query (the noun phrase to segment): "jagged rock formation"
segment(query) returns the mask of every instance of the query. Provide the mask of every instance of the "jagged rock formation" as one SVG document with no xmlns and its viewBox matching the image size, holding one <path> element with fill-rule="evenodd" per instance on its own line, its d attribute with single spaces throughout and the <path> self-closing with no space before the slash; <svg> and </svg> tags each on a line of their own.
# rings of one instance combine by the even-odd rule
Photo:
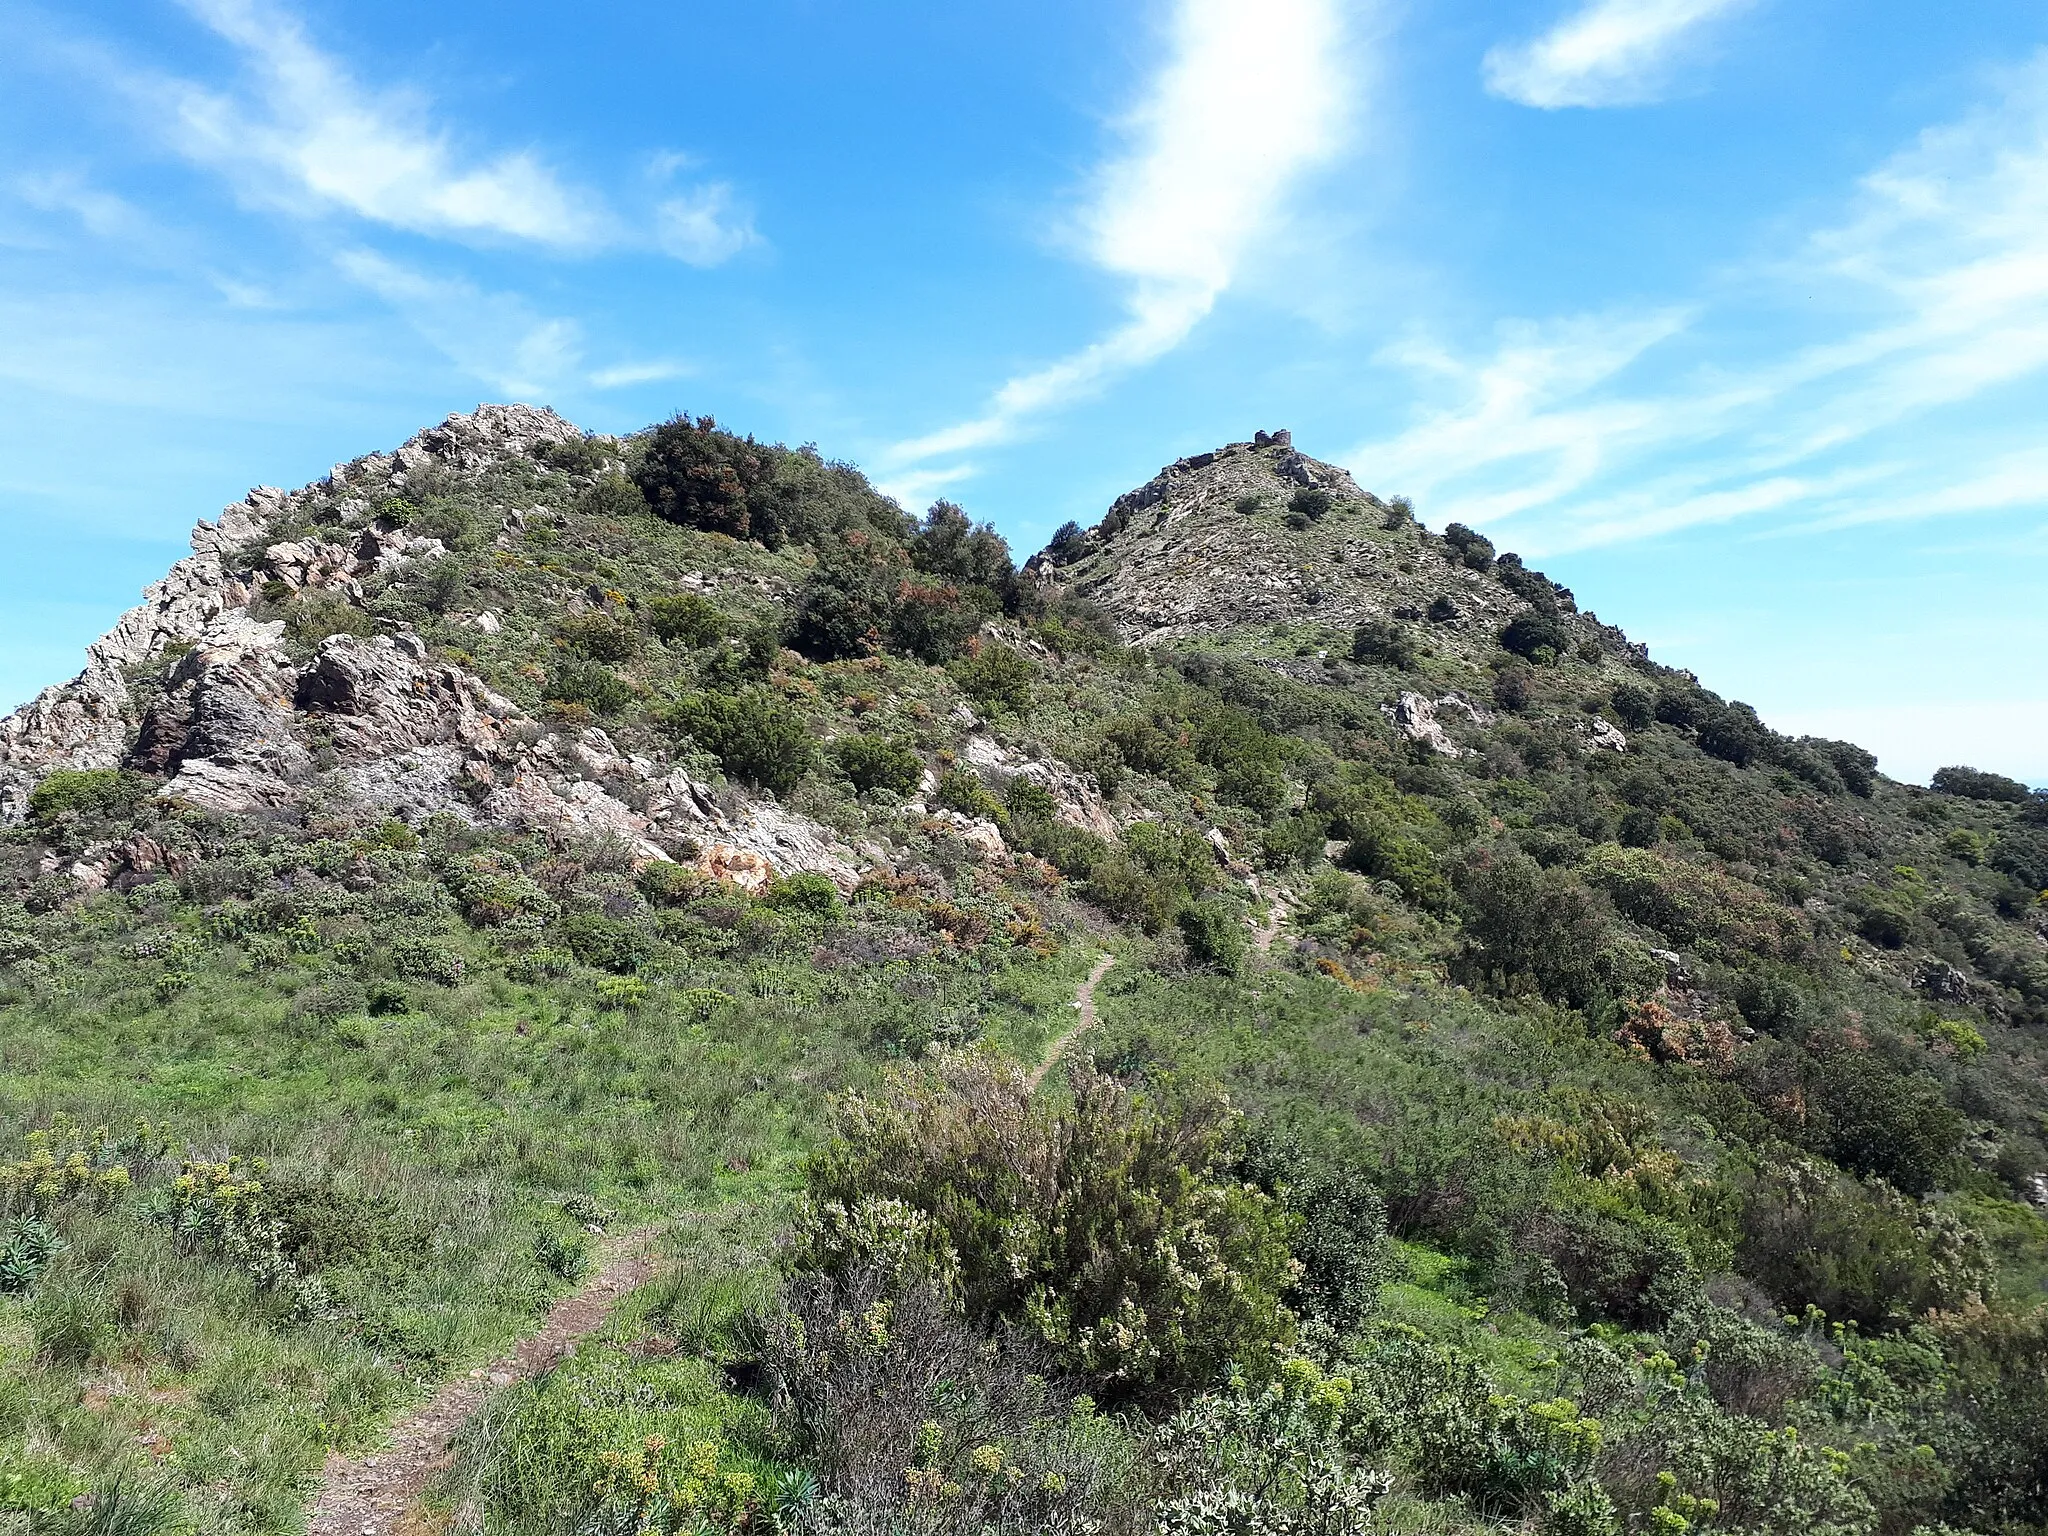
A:
<svg viewBox="0 0 2048 1536">
<path fill-rule="evenodd" d="M 1284 430 L 1175 461 L 1143 486 L 1119 498 L 1096 528 L 1068 536 L 1034 558 L 1027 570 L 1042 587 L 1090 600 L 1104 609 L 1125 641 L 1149 646 L 1259 626 L 1314 625 L 1347 630 L 1366 620 L 1413 623 L 1441 650 L 1478 656 L 1489 650 L 1505 622 L 1532 609 L 1532 601 L 1460 559 L 1459 551 L 1415 524 L 1406 510 L 1360 488 L 1348 470 L 1305 456 Z M 1571 596 L 1544 585 L 1568 609 Z"/>
<path fill-rule="evenodd" d="M 748 885 L 766 881 L 766 871 L 818 870 L 849 886 L 864 859 L 825 829 L 776 805 L 718 791 L 651 757 L 622 755 L 595 726 L 563 738 L 459 665 L 434 659 L 416 634 L 330 634 L 304 665 L 291 656 L 283 622 L 258 620 L 249 607 L 266 584 L 360 600 L 363 581 L 439 555 L 441 544 L 380 522 L 360 487 L 402 491 L 409 477 L 433 470 L 469 475 L 540 445 L 582 440 L 583 433 L 548 410 L 488 405 L 417 435 L 392 455 L 366 455 L 297 493 L 261 487 L 192 534 L 193 549 L 89 650 L 86 669 L 0 722 L 0 823 L 24 820 L 33 783 L 52 770 L 124 767 L 164 777 L 163 796 L 227 814 L 279 812 L 320 800 L 366 805 L 413 820 L 440 812 L 506 826 L 548 828 L 622 838 L 640 858 L 695 857 Z M 337 498 L 352 541 L 269 539 L 309 498 Z M 93 885 L 151 858 L 149 850 L 104 850 L 84 862 L 80 880 Z M 172 655 L 177 660 L 152 698 L 137 694 L 135 671 Z"/>
</svg>

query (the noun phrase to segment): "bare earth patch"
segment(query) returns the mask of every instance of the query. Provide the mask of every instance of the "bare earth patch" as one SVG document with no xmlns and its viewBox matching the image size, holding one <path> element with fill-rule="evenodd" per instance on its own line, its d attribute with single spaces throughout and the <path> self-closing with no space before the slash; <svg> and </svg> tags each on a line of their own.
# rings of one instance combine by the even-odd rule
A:
<svg viewBox="0 0 2048 1536">
<path fill-rule="evenodd" d="M 567 1355 L 576 1343 L 601 1327 L 620 1298 L 650 1280 L 661 1264 L 649 1250 L 655 1232 L 642 1229 L 605 1244 L 595 1276 L 553 1304 L 541 1328 L 501 1359 L 444 1385 L 430 1401 L 396 1425 L 386 1447 L 358 1458 L 331 1453 L 322 1471 L 321 1486 L 309 1515 L 308 1536 L 400 1536 L 417 1501 L 433 1477 L 448 1464 L 451 1445 L 462 1427 L 493 1394 L 549 1369 Z"/>
</svg>

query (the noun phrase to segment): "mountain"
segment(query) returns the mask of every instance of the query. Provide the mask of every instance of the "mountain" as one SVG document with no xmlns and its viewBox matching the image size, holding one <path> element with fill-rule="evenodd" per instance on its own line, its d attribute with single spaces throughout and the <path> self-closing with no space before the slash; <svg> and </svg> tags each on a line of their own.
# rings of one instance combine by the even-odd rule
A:
<svg viewBox="0 0 2048 1536">
<path fill-rule="evenodd" d="M 2048 1530 L 2048 795 L 1962 765 L 1906 786 L 1851 743 L 1785 736 L 1580 607 L 1576 595 L 1464 526 L 1438 531 L 1272 431 L 1176 462 L 1025 562 L 950 503 L 910 518 L 853 468 L 683 417 L 624 439 L 587 434 L 545 409 L 484 405 L 295 491 L 252 490 L 88 652 L 85 670 L 0 722 L 0 1101 L 21 1149 L 0 1184 L 0 1529 L 299 1530 L 323 1454 L 371 1451 L 408 1397 L 500 1349 L 585 1268 L 597 1230 L 662 1232 L 674 1269 L 562 1370 L 509 1390 L 433 1492 L 449 1530 L 861 1529 L 1468 1530 Z"/>
</svg>

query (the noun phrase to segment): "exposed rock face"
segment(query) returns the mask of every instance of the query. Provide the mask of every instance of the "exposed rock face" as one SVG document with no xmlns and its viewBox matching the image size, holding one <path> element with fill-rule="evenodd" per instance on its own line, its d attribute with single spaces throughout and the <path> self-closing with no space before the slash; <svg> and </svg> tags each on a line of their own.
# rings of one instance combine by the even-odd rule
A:
<svg viewBox="0 0 2048 1536">
<path fill-rule="evenodd" d="M 1628 745 L 1627 737 L 1620 729 L 1602 717 L 1594 716 L 1582 721 L 1582 729 L 1587 739 L 1587 746 L 1590 750 L 1626 753 Z"/>
<path fill-rule="evenodd" d="M 1410 740 L 1426 746 L 1438 754 L 1449 757 L 1462 757 L 1466 750 L 1455 743 L 1446 732 L 1438 714 L 1438 705 L 1423 695 L 1411 691 L 1402 693 L 1395 704 L 1387 707 L 1388 716 L 1399 730 Z"/>
<path fill-rule="evenodd" d="M 1126 641 L 1147 645 L 1252 626 L 1307 623 L 1347 630 L 1369 619 L 1426 623 L 1432 646 L 1476 654 L 1490 649 L 1501 626 L 1532 605 L 1491 575 L 1465 565 L 1440 539 L 1424 535 L 1407 517 L 1358 485 L 1346 470 L 1301 454 L 1285 432 L 1260 433 L 1254 439 L 1179 460 L 1115 502 L 1099 526 L 1034 556 L 1025 572 L 1044 589 L 1072 594 L 1100 605 Z M 1559 589 L 1556 602 L 1569 607 L 1570 597 Z"/>
<path fill-rule="evenodd" d="M 1035 759 L 1005 748 L 992 737 L 978 730 L 967 738 L 962 755 L 965 762 L 984 776 L 1003 781 L 1020 777 L 1047 791 L 1055 800 L 1060 820 L 1114 841 L 1119 835 L 1118 826 L 1105 807 L 1092 780 L 1055 761 Z"/>
<path fill-rule="evenodd" d="M 162 795 L 232 814 L 292 811 L 312 799 L 360 804 L 413 820 L 441 812 L 474 821 L 620 839 L 644 860 L 689 853 L 744 885 L 760 885 L 777 872 L 817 870 L 850 890 L 865 860 L 822 827 L 777 805 L 714 792 L 666 764 L 621 754 L 601 729 L 567 740 L 496 693 L 466 668 L 433 657 L 418 636 L 331 634 L 303 667 L 289 654 L 283 623 L 257 621 L 249 607 L 265 583 L 324 590 L 343 602 L 361 601 L 364 580 L 443 553 L 442 545 L 377 520 L 356 485 L 397 486 L 430 467 L 468 473 L 583 434 L 549 410 L 487 405 L 419 434 L 391 456 L 373 455 L 336 468 L 323 487 L 290 494 L 263 486 L 192 533 L 193 554 L 177 563 L 89 652 L 85 670 L 0 722 L 0 824 L 22 821 L 33 783 L 54 768 L 130 768 L 163 778 Z M 355 524 L 344 537 L 275 539 L 274 533 L 315 489 L 337 497 Z M 128 870 L 169 866 L 161 849 L 106 849 L 76 863 L 81 885 L 101 886 Z M 181 650 L 159 693 L 139 705 L 129 673 Z M 502 627 L 494 614 L 473 621 L 486 634 Z"/>
</svg>

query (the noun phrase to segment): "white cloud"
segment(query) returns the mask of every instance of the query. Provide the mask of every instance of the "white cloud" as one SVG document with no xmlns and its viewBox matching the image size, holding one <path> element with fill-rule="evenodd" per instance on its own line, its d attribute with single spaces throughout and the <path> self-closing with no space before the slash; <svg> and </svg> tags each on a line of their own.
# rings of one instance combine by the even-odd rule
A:
<svg viewBox="0 0 2048 1536">
<path fill-rule="evenodd" d="M 539 314 L 520 294 L 484 291 L 465 279 L 433 276 L 394 261 L 379 252 L 359 247 L 338 252 L 334 263 L 345 277 L 383 299 L 419 334 L 465 372 L 483 381 L 501 397 L 542 404 L 583 389 L 611 390 L 683 377 L 691 370 L 672 359 L 623 362 L 593 368 L 585 365 L 583 328 L 573 320 Z"/>
<path fill-rule="evenodd" d="M 1388 352 L 1442 401 L 1397 438 L 1356 448 L 1353 461 L 1375 484 L 1426 496 L 1432 516 L 1484 523 L 1520 518 L 1532 549 L 1624 541 L 1695 524 L 1772 516 L 1810 526 L 2048 504 L 2048 478 L 2035 451 L 2013 453 L 2006 429 L 2030 446 L 2037 413 L 2024 411 L 2004 430 L 1982 402 L 2048 373 L 2048 52 L 2011 76 L 1997 101 L 1959 122 L 1931 130 L 1864 179 L 1839 223 L 1816 232 L 1779 264 L 1733 275 L 1719 304 L 1770 313 L 1775 324 L 1714 327 L 1709 307 L 1512 324 L 1477 357 L 1416 340 Z M 1707 361 L 1719 331 L 1782 329 L 1807 332 L 1785 351 Z M 1823 321 L 1805 297 L 1829 294 Z"/>
<path fill-rule="evenodd" d="M 589 375 L 588 382 L 592 387 L 602 390 L 625 388 L 650 383 L 661 382 L 686 376 L 692 370 L 679 363 L 664 361 L 625 363 L 596 370 Z"/>
<path fill-rule="evenodd" d="M 510 238 L 566 249 L 586 249 L 610 243 L 616 234 L 612 216 L 596 196 L 563 183 L 528 151 L 471 160 L 460 153 L 447 130 L 432 124 L 425 102 L 410 92 L 370 90 L 310 41 L 300 21 L 265 0 L 183 0 L 189 11 L 240 51 L 253 76 L 253 101 L 183 81 L 168 85 L 175 142 L 186 155 L 232 174 L 248 196 L 288 206 L 336 207 L 395 228 L 441 236 Z"/>
<path fill-rule="evenodd" d="M 1594 0 L 1526 43 L 1495 46 L 1482 63 L 1489 92 L 1532 108 L 1607 107 L 1653 102 L 1665 94 L 1673 73 L 1704 41 L 1711 23 L 1747 7 L 1753 0 Z"/>
<path fill-rule="evenodd" d="M 724 182 L 713 182 L 664 200 L 656 209 L 656 241 L 664 252 L 691 265 L 709 267 L 721 264 L 760 240 L 747 213 L 736 207 L 732 188 Z"/>
<path fill-rule="evenodd" d="M 1002 385 L 981 415 L 892 448 L 886 460 L 902 468 L 1014 438 L 1030 417 L 1090 393 L 1116 374 L 1155 361 L 1183 342 L 1232 284 L 1250 248 L 1269 233 L 1299 175 L 1339 147 L 1347 119 L 1343 36 L 1336 0 L 1177 0 L 1166 62 L 1122 126 L 1125 150 L 1101 168 L 1074 228 L 1075 242 L 1086 260 L 1128 283 L 1123 323 L 1083 349 Z M 919 483 L 944 484 L 962 472 L 923 470 Z"/>
<path fill-rule="evenodd" d="M 358 248 L 341 251 L 334 260 L 342 273 L 392 305 L 417 331 L 463 369 L 506 397 L 544 403 L 560 389 L 583 380 L 581 330 L 574 321 L 540 316 L 518 295 L 486 293 L 464 280 L 431 277 L 401 265 L 373 251 Z"/>
<path fill-rule="evenodd" d="M 715 266 L 759 240 L 728 184 L 720 182 L 676 190 L 663 200 L 622 215 L 601 193 L 564 178 L 531 149 L 473 150 L 435 116 L 430 102 L 415 90 L 371 86 L 312 40 L 301 20 L 274 0 L 180 0 L 187 11 L 237 50 L 247 78 L 231 88 L 141 72 L 95 57 L 95 73 L 113 80 L 155 112 L 164 141 L 188 159 L 223 173 L 246 201 L 304 216 L 340 212 L 406 232 L 479 243 L 525 243 L 572 255 L 619 248 L 657 249 L 694 265 Z M 689 160 L 669 154 L 654 161 L 655 180 L 665 182 Z"/>
</svg>

